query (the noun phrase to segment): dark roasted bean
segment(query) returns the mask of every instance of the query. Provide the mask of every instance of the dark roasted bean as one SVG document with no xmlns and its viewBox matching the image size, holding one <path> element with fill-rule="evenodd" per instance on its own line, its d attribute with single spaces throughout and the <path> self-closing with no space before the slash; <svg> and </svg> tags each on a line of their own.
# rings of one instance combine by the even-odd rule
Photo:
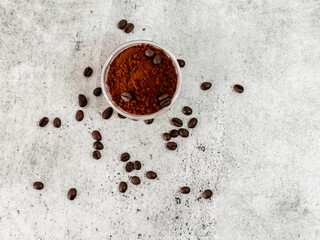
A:
<svg viewBox="0 0 320 240">
<path fill-rule="evenodd" d="M 92 132 L 92 136 L 94 140 L 99 141 L 103 140 L 102 139 L 102 137 L 99 131 L 96 130 Z"/>
<path fill-rule="evenodd" d="M 110 107 L 107 108 L 107 110 L 106 108 L 102 114 L 102 118 L 104 119 L 108 119 L 112 116 L 113 112 L 113 109 Z"/>
<path fill-rule="evenodd" d="M 156 55 L 153 59 L 153 64 L 158 65 L 162 62 L 162 57 L 160 55 Z"/>
<path fill-rule="evenodd" d="M 191 193 L 190 192 L 190 188 L 186 186 L 180 188 L 180 193 L 185 194 Z"/>
<path fill-rule="evenodd" d="M 201 89 L 203 90 L 207 90 L 211 88 L 212 84 L 209 82 L 203 82 L 201 85 Z"/>
<path fill-rule="evenodd" d="M 91 67 L 87 67 L 84 71 L 84 76 L 86 77 L 90 77 L 92 75 L 93 71 Z"/>
<path fill-rule="evenodd" d="M 169 98 L 169 94 L 165 94 L 167 93 L 160 95 L 158 98 L 159 101 L 161 101 L 167 98 Z"/>
<path fill-rule="evenodd" d="M 212 194 L 213 194 L 211 190 L 209 189 L 205 190 L 202 194 L 202 196 L 204 199 L 208 199 L 211 198 Z"/>
<path fill-rule="evenodd" d="M 167 141 L 168 141 L 172 138 L 171 137 L 169 133 L 163 133 L 163 135 L 162 135 L 164 140 Z"/>
<path fill-rule="evenodd" d="M 193 111 L 192 110 L 190 107 L 186 106 L 184 106 L 182 110 L 182 112 L 186 115 L 191 115 Z"/>
<path fill-rule="evenodd" d="M 120 182 L 119 187 L 119 191 L 122 193 L 126 192 L 127 188 L 127 183 L 125 182 Z"/>
<path fill-rule="evenodd" d="M 183 126 L 183 123 L 181 119 L 177 118 L 173 118 L 171 121 L 171 122 L 174 126 L 181 127 Z"/>
<path fill-rule="evenodd" d="M 242 93 L 244 91 L 244 87 L 242 85 L 236 84 L 236 86 L 235 84 L 233 88 L 234 90 L 234 91 L 238 93 Z"/>
<path fill-rule="evenodd" d="M 77 194 L 77 190 L 75 188 L 71 188 L 68 192 L 67 196 L 69 200 L 74 200 L 76 198 Z"/>
<path fill-rule="evenodd" d="M 171 99 L 169 98 L 167 98 L 161 101 L 160 102 L 160 106 L 163 108 L 169 106 L 171 103 Z"/>
<path fill-rule="evenodd" d="M 145 123 L 148 124 L 148 125 L 153 123 L 154 119 L 147 119 L 149 120 L 144 120 Z"/>
<path fill-rule="evenodd" d="M 121 98 L 125 101 L 128 102 L 132 100 L 132 95 L 128 92 L 124 92 L 121 94 Z"/>
<path fill-rule="evenodd" d="M 170 131 L 170 136 L 173 137 L 177 137 L 179 134 L 180 133 L 176 130 L 174 129 Z"/>
<path fill-rule="evenodd" d="M 129 160 L 130 158 L 130 157 L 129 153 L 126 152 L 124 153 L 120 156 L 120 160 L 123 162 L 125 162 Z"/>
<path fill-rule="evenodd" d="M 139 177 L 135 176 L 132 176 L 134 177 L 130 177 L 132 178 L 130 179 L 132 184 L 137 185 L 141 184 L 139 183 L 141 182 Z"/>
<path fill-rule="evenodd" d="M 96 141 L 96 143 L 95 141 L 93 145 L 94 149 L 98 150 L 102 150 L 104 147 L 102 143 L 98 141 Z"/>
<path fill-rule="evenodd" d="M 135 26 L 131 23 L 129 23 L 124 27 L 124 31 L 127 33 L 129 33 L 133 31 L 134 27 Z"/>
<path fill-rule="evenodd" d="M 191 128 L 193 128 L 197 125 L 198 121 L 196 118 L 191 118 L 188 123 L 188 127 Z"/>
<path fill-rule="evenodd" d="M 132 164 L 134 164 L 134 169 L 139 170 L 141 169 L 141 162 L 140 161 L 136 161 Z"/>
<path fill-rule="evenodd" d="M 145 52 L 144 52 L 147 57 L 150 58 L 154 56 L 154 51 L 150 49 L 146 49 Z"/>
<path fill-rule="evenodd" d="M 54 127 L 59 128 L 61 126 L 61 122 L 60 117 L 59 119 L 58 117 L 54 119 L 53 123 Z"/>
<path fill-rule="evenodd" d="M 128 162 L 125 167 L 125 170 L 128 172 L 130 172 L 134 170 L 134 164 L 132 162 Z"/>
<path fill-rule="evenodd" d="M 84 117 L 84 112 L 82 110 L 78 110 L 76 114 L 76 120 L 78 121 L 82 121 Z"/>
<path fill-rule="evenodd" d="M 172 150 L 172 151 L 176 149 L 177 148 L 177 144 L 174 142 L 168 142 L 167 144 L 167 148 L 168 150 Z"/>
<path fill-rule="evenodd" d="M 179 134 L 180 136 L 185 138 L 189 136 L 189 131 L 186 129 L 183 128 L 179 129 Z"/>
<path fill-rule="evenodd" d="M 43 117 L 39 122 L 39 126 L 42 127 L 46 126 L 48 124 L 49 120 L 47 117 Z"/>
<path fill-rule="evenodd" d="M 102 92 L 102 90 L 99 86 L 98 88 L 94 89 L 93 94 L 96 96 L 100 96 Z"/>
<path fill-rule="evenodd" d="M 118 26 L 119 29 L 125 29 L 123 28 L 127 25 L 127 21 L 124 19 L 123 19 L 119 21 Z"/>
<path fill-rule="evenodd" d="M 152 171 L 148 171 L 146 174 L 146 177 L 149 179 L 156 179 L 157 177 L 157 173 L 156 173 Z"/>
<path fill-rule="evenodd" d="M 43 189 L 44 185 L 42 182 L 34 182 L 33 184 L 33 188 L 37 190 L 39 190 Z"/>
<path fill-rule="evenodd" d="M 87 104 L 87 98 L 82 94 L 81 93 L 78 97 L 79 105 L 81 107 L 85 107 Z"/>
<path fill-rule="evenodd" d="M 119 113 L 118 112 L 118 117 L 121 119 L 126 119 L 126 117 L 124 116 Z"/>
<path fill-rule="evenodd" d="M 179 65 L 181 68 L 185 66 L 185 61 L 181 59 L 177 59 L 177 61 Z"/>
<path fill-rule="evenodd" d="M 97 160 L 101 158 L 101 154 L 100 151 L 96 151 L 98 150 L 94 151 L 92 155 L 93 155 L 93 158 Z"/>
</svg>

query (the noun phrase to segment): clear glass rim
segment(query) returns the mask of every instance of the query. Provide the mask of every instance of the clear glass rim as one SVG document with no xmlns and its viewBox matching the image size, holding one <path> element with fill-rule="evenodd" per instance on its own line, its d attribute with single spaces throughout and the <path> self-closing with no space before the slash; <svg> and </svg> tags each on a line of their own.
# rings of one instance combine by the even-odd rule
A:
<svg viewBox="0 0 320 240">
<path fill-rule="evenodd" d="M 133 40 L 123 44 L 117 48 L 111 53 L 103 66 L 102 71 L 101 78 L 101 82 L 103 93 L 109 105 L 116 111 L 122 115 L 128 118 L 138 120 L 143 120 L 155 118 L 157 117 L 169 109 L 173 104 L 177 98 L 179 94 L 181 89 L 182 79 L 181 70 L 177 61 L 173 54 L 165 48 L 154 42 L 146 40 Z M 107 86 L 106 82 L 110 64 L 115 58 L 119 54 L 124 50 L 132 46 L 138 45 L 141 44 L 148 44 L 153 46 L 156 48 L 162 49 L 172 60 L 178 77 L 177 81 L 177 85 L 175 93 L 171 101 L 171 104 L 167 107 L 163 108 L 157 112 L 151 114 L 145 115 L 138 115 L 129 113 L 121 109 L 112 99 Z"/>
</svg>

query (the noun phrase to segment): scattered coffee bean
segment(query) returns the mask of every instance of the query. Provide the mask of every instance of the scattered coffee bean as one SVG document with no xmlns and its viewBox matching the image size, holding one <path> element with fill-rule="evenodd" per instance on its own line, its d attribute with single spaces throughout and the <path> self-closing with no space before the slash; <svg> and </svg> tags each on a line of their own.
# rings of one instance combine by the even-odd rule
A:
<svg viewBox="0 0 320 240">
<path fill-rule="evenodd" d="M 169 94 L 165 94 L 167 93 L 160 95 L 158 98 L 159 101 L 161 101 L 165 99 L 169 98 Z"/>
<path fill-rule="evenodd" d="M 177 118 L 173 118 L 171 121 L 171 122 L 174 126 L 181 127 L 183 126 L 183 123 L 181 119 Z"/>
<path fill-rule="evenodd" d="M 185 194 L 191 193 L 190 192 L 190 188 L 186 186 L 180 188 L 180 193 Z"/>
<path fill-rule="evenodd" d="M 154 119 L 147 119 L 149 120 L 144 120 L 145 123 L 148 124 L 148 125 L 153 123 Z"/>
<path fill-rule="evenodd" d="M 154 55 L 154 51 L 150 49 L 146 49 L 148 50 L 145 50 L 145 55 L 149 58 L 153 57 Z"/>
<path fill-rule="evenodd" d="M 130 172 L 134 170 L 134 164 L 132 162 L 128 162 L 125 167 L 126 172 Z"/>
<path fill-rule="evenodd" d="M 130 159 L 130 155 L 126 152 L 124 153 L 120 156 L 120 160 L 123 162 L 125 162 L 129 160 Z"/>
<path fill-rule="evenodd" d="M 129 23 L 124 27 L 124 31 L 127 33 L 129 33 L 133 31 L 134 27 L 135 26 L 131 23 Z"/>
<path fill-rule="evenodd" d="M 118 26 L 119 29 L 125 29 L 123 28 L 127 25 L 127 21 L 124 19 L 123 19 L 119 21 Z"/>
<path fill-rule="evenodd" d="M 98 152 L 97 150 L 93 152 L 93 158 L 97 160 L 101 158 L 101 154 L 99 150 Z"/>
<path fill-rule="evenodd" d="M 34 182 L 33 184 L 33 188 L 37 190 L 39 190 L 43 189 L 44 185 L 42 182 Z"/>
<path fill-rule="evenodd" d="M 170 136 L 173 137 L 177 137 L 179 134 L 180 133 L 176 130 L 174 129 L 170 131 Z"/>
<path fill-rule="evenodd" d="M 118 112 L 118 117 L 121 119 L 126 119 L 126 117 L 124 116 L 119 113 Z"/>
<path fill-rule="evenodd" d="M 69 200 L 74 200 L 76 198 L 77 194 L 77 190 L 75 188 L 71 188 L 68 192 L 67 196 Z"/>
<path fill-rule="evenodd" d="M 121 97 L 124 101 L 128 102 L 132 100 L 132 95 L 128 92 L 123 92 L 121 96 Z"/>
<path fill-rule="evenodd" d="M 112 116 L 113 112 L 113 109 L 110 107 L 107 108 L 107 110 L 106 108 L 102 114 L 102 118 L 104 119 L 108 119 Z"/>
<path fill-rule="evenodd" d="M 94 149 L 98 150 L 102 150 L 104 147 L 102 143 L 98 141 L 96 141 L 96 143 L 95 141 L 93 145 Z"/>
<path fill-rule="evenodd" d="M 79 105 L 81 107 L 85 107 L 87 104 L 87 98 L 82 94 L 81 93 L 78 97 Z"/>
<path fill-rule="evenodd" d="M 132 176 L 134 177 L 130 177 L 132 178 L 130 179 L 132 184 L 137 185 L 141 184 L 139 183 L 141 182 L 139 177 L 135 176 Z"/>
<path fill-rule="evenodd" d="M 92 136 L 94 140 L 99 141 L 103 140 L 102 139 L 102 137 L 99 131 L 96 130 L 92 132 Z"/>
<path fill-rule="evenodd" d="M 127 183 L 125 182 L 120 182 L 119 187 L 119 191 L 122 193 L 126 192 L 127 188 Z"/>
<path fill-rule="evenodd" d="M 168 141 L 172 138 L 171 137 L 169 133 L 163 133 L 163 135 L 162 135 L 164 140 L 167 141 Z"/>
<path fill-rule="evenodd" d="M 53 123 L 54 127 L 59 128 L 61 126 L 61 122 L 60 117 L 59 119 L 58 117 L 54 119 Z"/>
<path fill-rule="evenodd" d="M 181 68 L 185 66 L 185 61 L 181 59 L 177 59 L 177 61 L 179 65 Z"/>
<path fill-rule="evenodd" d="M 236 84 L 236 86 L 235 84 L 233 88 L 234 90 L 234 91 L 238 93 L 242 93 L 244 91 L 244 87 L 242 85 Z"/>
<path fill-rule="evenodd" d="M 177 144 L 174 142 L 168 142 L 167 144 L 167 148 L 168 150 L 172 150 L 172 151 L 176 149 L 177 148 Z"/>
<path fill-rule="evenodd" d="M 212 84 L 209 82 L 203 82 L 201 85 L 201 89 L 203 90 L 207 90 L 211 88 Z"/>
<path fill-rule="evenodd" d="M 47 117 L 43 117 L 39 122 L 39 126 L 42 127 L 44 127 L 48 124 L 49 120 Z"/>
<path fill-rule="evenodd" d="M 134 164 L 134 169 L 139 170 L 141 169 L 141 165 L 142 166 L 140 161 L 136 161 L 132 164 Z"/>
<path fill-rule="evenodd" d="M 93 71 L 91 67 L 87 67 L 84 71 L 84 76 L 86 77 L 90 77 L 92 75 Z"/>
<path fill-rule="evenodd" d="M 160 106 L 164 108 L 165 107 L 169 106 L 171 103 L 171 99 L 169 98 L 167 98 L 161 101 L 160 102 Z"/>
<path fill-rule="evenodd" d="M 191 118 L 188 123 L 188 127 L 191 128 L 193 128 L 197 125 L 198 121 L 196 118 Z"/>
<path fill-rule="evenodd" d="M 157 177 L 157 173 L 156 173 L 152 171 L 148 171 L 146 174 L 146 177 L 149 179 L 156 179 Z"/>
<path fill-rule="evenodd" d="M 153 64 L 158 65 L 162 62 L 162 57 L 160 55 L 156 55 L 153 59 Z"/>
<path fill-rule="evenodd" d="M 212 194 L 213 194 L 211 190 L 209 189 L 205 190 L 202 194 L 202 196 L 204 199 L 208 199 L 211 198 Z"/>
<path fill-rule="evenodd" d="M 180 136 L 185 138 L 189 136 L 189 131 L 186 129 L 183 128 L 179 129 L 179 134 Z"/>
<path fill-rule="evenodd" d="M 76 120 L 78 121 L 82 121 L 84 117 L 84 112 L 82 110 L 78 110 L 76 114 Z"/>
<path fill-rule="evenodd" d="M 186 115 L 191 115 L 193 111 L 192 110 L 190 107 L 186 106 L 184 106 L 182 110 L 182 112 Z"/>
<path fill-rule="evenodd" d="M 102 92 L 102 90 L 99 86 L 98 88 L 94 89 L 93 94 L 96 96 L 100 96 Z"/>
</svg>

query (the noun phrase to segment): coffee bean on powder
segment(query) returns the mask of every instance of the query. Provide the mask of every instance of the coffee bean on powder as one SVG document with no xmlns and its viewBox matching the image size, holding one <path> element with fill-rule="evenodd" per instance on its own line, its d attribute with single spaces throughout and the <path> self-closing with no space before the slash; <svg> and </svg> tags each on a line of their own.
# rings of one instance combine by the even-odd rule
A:
<svg viewBox="0 0 320 240">
<path fill-rule="evenodd" d="M 75 188 L 71 188 L 68 192 L 67 196 L 69 200 L 74 200 L 76 198 L 77 194 L 77 190 Z"/>
<path fill-rule="evenodd" d="M 33 188 L 37 190 L 39 190 L 43 189 L 44 185 L 42 182 L 34 182 L 33 184 Z"/>
<path fill-rule="evenodd" d="M 174 129 L 170 131 L 170 136 L 173 137 L 177 137 L 179 134 L 180 133 L 176 130 Z"/>
<path fill-rule="evenodd" d="M 152 171 L 148 171 L 146 174 L 146 177 L 149 179 L 156 179 L 157 177 L 157 173 L 156 173 Z"/>
<path fill-rule="evenodd" d="M 139 170 L 141 169 L 141 165 L 142 166 L 140 161 L 136 161 L 132 164 L 134 164 L 134 169 Z"/>
<path fill-rule="evenodd" d="M 127 21 L 124 19 L 123 19 L 119 21 L 118 26 L 119 29 L 125 29 L 123 28 L 127 25 Z"/>
<path fill-rule="evenodd" d="M 242 85 L 236 84 L 236 86 L 235 84 L 233 88 L 234 90 L 234 91 L 238 93 L 242 93 L 244 91 L 244 87 Z"/>
<path fill-rule="evenodd" d="M 129 23 L 124 27 L 124 31 L 127 33 L 128 33 L 132 32 L 134 28 L 134 24 L 130 23 Z"/>
<path fill-rule="evenodd" d="M 85 107 L 87 104 L 87 98 L 82 94 L 81 93 L 78 97 L 79 105 L 81 107 Z"/>
<path fill-rule="evenodd" d="M 196 118 L 191 118 L 188 123 L 188 127 L 191 128 L 193 128 L 197 125 L 198 121 Z"/>
<path fill-rule="evenodd" d="M 86 77 L 90 77 L 92 75 L 93 71 L 91 67 L 87 67 L 84 71 L 84 76 Z"/>
<path fill-rule="evenodd" d="M 61 119 L 57 117 L 57 118 L 54 119 L 53 123 L 54 127 L 59 128 L 61 125 Z"/>
<path fill-rule="evenodd" d="M 99 86 L 98 88 L 94 89 L 93 94 L 96 96 L 100 96 L 102 92 L 102 90 Z"/>
<path fill-rule="evenodd" d="M 163 133 L 163 135 L 162 135 L 164 140 L 167 141 L 168 141 L 172 138 L 171 137 L 169 133 Z"/>
<path fill-rule="evenodd" d="M 125 101 L 128 102 L 132 100 L 132 95 L 128 92 L 124 92 L 121 94 L 121 98 Z"/>
<path fill-rule="evenodd" d="M 177 61 L 179 65 L 181 68 L 185 66 L 185 61 L 181 59 L 177 59 Z"/>
<path fill-rule="evenodd" d="M 147 119 L 149 120 L 144 120 L 145 123 L 148 124 L 148 125 L 153 123 L 154 119 Z"/>
<path fill-rule="evenodd" d="M 94 149 L 98 150 L 102 150 L 104 147 L 102 143 L 98 141 L 96 141 L 96 143 L 95 141 L 93 145 Z"/>
<path fill-rule="evenodd" d="M 204 199 L 208 199 L 211 198 L 212 194 L 213 194 L 211 190 L 209 189 L 205 190 L 202 194 L 202 196 Z"/>
<path fill-rule="evenodd" d="M 127 183 L 125 182 L 120 182 L 119 187 L 119 191 L 122 193 L 126 192 L 127 188 Z"/>
<path fill-rule="evenodd" d="M 161 95 L 158 97 L 159 102 L 160 101 L 161 101 L 165 99 L 169 98 L 169 94 L 166 93 Z"/>
<path fill-rule="evenodd" d="M 183 128 L 179 129 L 179 134 L 180 136 L 185 138 L 189 136 L 189 131 L 186 129 Z"/>
<path fill-rule="evenodd" d="M 96 151 L 98 150 L 94 151 L 92 155 L 93 155 L 93 158 L 97 160 L 101 158 L 101 154 L 100 151 Z"/>
<path fill-rule="evenodd" d="M 162 57 L 160 55 L 156 55 L 153 59 L 153 64 L 158 65 L 162 62 Z"/>
<path fill-rule="evenodd" d="M 130 159 L 130 155 L 126 152 L 124 153 L 120 156 L 120 160 L 123 162 L 125 162 L 129 160 Z"/>
<path fill-rule="evenodd" d="M 174 142 L 168 142 L 167 145 L 167 149 L 172 151 L 176 149 L 177 148 L 177 144 Z"/>
<path fill-rule="evenodd" d="M 207 90 L 211 88 L 212 84 L 209 82 L 203 82 L 200 87 L 201 87 L 202 90 Z"/>
<path fill-rule="evenodd" d="M 48 124 L 49 120 L 47 117 L 43 117 L 39 122 L 39 126 L 42 127 L 44 127 Z"/>
<path fill-rule="evenodd" d="M 161 101 L 160 102 L 160 106 L 163 108 L 169 106 L 171 103 L 171 99 L 169 98 L 167 98 Z"/>
<path fill-rule="evenodd" d="M 186 186 L 180 188 L 180 193 L 185 194 L 191 193 L 190 192 L 190 188 Z"/>
<path fill-rule="evenodd" d="M 132 178 L 130 179 L 132 184 L 137 185 L 141 184 L 139 183 L 141 182 L 139 177 L 135 176 L 132 176 L 134 177 L 130 177 Z"/>
<path fill-rule="evenodd" d="M 82 110 L 78 110 L 76 114 L 76 120 L 78 121 L 82 121 L 84 117 L 84 112 Z"/>
<path fill-rule="evenodd" d="M 104 119 L 108 119 L 112 116 L 113 112 L 113 109 L 110 107 L 107 108 L 107 110 L 106 108 L 102 114 L 102 118 Z"/>
<path fill-rule="evenodd" d="M 191 115 L 193 111 L 189 106 L 184 106 L 182 110 L 182 112 L 186 115 Z"/>
<path fill-rule="evenodd" d="M 121 119 L 126 119 L 126 117 L 124 116 L 119 113 L 118 112 L 118 117 Z"/>
<path fill-rule="evenodd" d="M 92 136 L 94 140 L 99 141 L 103 140 L 102 139 L 102 137 L 99 131 L 96 130 L 92 132 Z"/>
<path fill-rule="evenodd" d="M 132 162 L 128 162 L 125 167 L 126 172 L 130 172 L 134 170 L 134 164 Z"/>
<path fill-rule="evenodd" d="M 154 51 L 150 49 L 146 49 L 145 52 L 144 52 L 147 57 L 150 58 L 154 56 Z"/>
<path fill-rule="evenodd" d="M 183 123 L 181 119 L 177 118 L 173 118 L 171 121 L 171 122 L 174 126 L 181 127 L 183 126 Z"/>
</svg>

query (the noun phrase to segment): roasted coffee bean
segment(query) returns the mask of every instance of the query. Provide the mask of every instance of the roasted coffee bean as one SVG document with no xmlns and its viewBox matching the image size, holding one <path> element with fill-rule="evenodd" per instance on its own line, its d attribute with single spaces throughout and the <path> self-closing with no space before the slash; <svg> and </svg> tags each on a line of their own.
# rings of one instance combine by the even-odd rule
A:
<svg viewBox="0 0 320 240">
<path fill-rule="evenodd" d="M 119 191 L 122 193 L 126 192 L 127 188 L 127 183 L 125 182 L 120 182 L 119 187 Z"/>
<path fill-rule="evenodd" d="M 190 107 L 186 106 L 184 106 L 182 110 L 182 112 L 186 115 L 191 115 L 193 111 L 192 110 Z"/>
<path fill-rule="evenodd" d="M 94 151 L 92 155 L 93 155 L 93 158 L 97 160 L 101 158 L 101 154 L 100 151 L 96 151 L 98 150 Z"/>
<path fill-rule="evenodd" d="M 167 148 L 168 150 L 172 150 L 172 151 L 176 149 L 177 148 L 177 144 L 174 142 L 168 142 L 167 144 Z"/>
<path fill-rule="evenodd" d="M 106 108 L 102 114 L 102 118 L 104 119 L 108 119 L 112 116 L 113 112 L 113 109 L 110 107 L 107 108 L 107 110 Z"/>
<path fill-rule="evenodd" d="M 183 126 L 183 123 L 181 119 L 177 118 L 173 118 L 171 121 L 171 122 L 174 126 L 181 127 Z"/>
<path fill-rule="evenodd" d="M 179 65 L 181 68 L 185 66 L 185 61 L 181 59 L 177 59 L 177 61 Z"/>
<path fill-rule="evenodd" d="M 81 93 L 78 97 L 79 105 L 81 107 L 85 107 L 87 104 L 87 98 L 82 94 Z"/>
<path fill-rule="evenodd" d="M 134 169 L 139 170 L 141 169 L 141 162 L 140 161 L 136 161 L 132 164 L 134 164 Z"/>
<path fill-rule="evenodd" d="M 126 117 L 124 116 L 119 113 L 118 112 L 118 117 L 121 119 L 126 119 Z"/>
<path fill-rule="evenodd" d="M 84 112 L 82 110 L 78 110 L 76 114 L 76 120 L 78 121 L 82 121 L 84 117 Z"/>
<path fill-rule="evenodd" d="M 68 192 L 67 196 L 69 200 L 74 200 L 76 198 L 77 194 L 77 190 L 75 188 L 71 188 Z"/>
<path fill-rule="evenodd" d="M 94 140 L 99 141 L 103 140 L 102 139 L 102 137 L 99 131 L 96 130 L 92 132 L 92 136 Z"/>
<path fill-rule="evenodd" d="M 61 122 L 60 117 L 59 119 L 58 117 L 54 119 L 53 123 L 54 127 L 59 128 L 61 126 Z"/>
<path fill-rule="evenodd" d="M 189 136 L 189 131 L 186 129 L 183 128 L 179 129 L 179 134 L 180 136 L 185 138 Z"/>
<path fill-rule="evenodd" d="M 157 65 L 161 63 L 162 61 L 162 57 L 160 55 L 156 55 L 153 59 L 153 64 Z"/>
<path fill-rule="evenodd" d="M 149 179 L 156 179 L 157 177 L 157 173 L 156 173 L 152 171 L 148 171 L 146 174 L 146 177 Z"/>
<path fill-rule="evenodd" d="M 148 50 L 144 50 L 146 51 L 144 52 L 147 57 L 150 58 L 154 56 L 154 51 L 150 49 L 146 49 Z"/>
<path fill-rule="evenodd" d="M 102 143 L 98 141 L 96 141 L 96 143 L 95 141 L 93 145 L 94 149 L 98 150 L 102 150 L 104 147 Z"/>
<path fill-rule="evenodd" d="M 94 89 L 93 94 L 96 96 L 100 96 L 102 92 L 102 90 L 99 86 L 98 88 Z"/>
<path fill-rule="evenodd" d="M 242 85 L 236 84 L 236 86 L 235 84 L 233 88 L 234 90 L 234 91 L 238 93 L 242 93 L 244 91 L 244 87 Z"/>
<path fill-rule="evenodd" d="M 204 199 L 208 199 L 211 198 L 212 194 L 213 194 L 211 190 L 209 189 L 205 190 L 202 194 L 202 196 Z"/>
<path fill-rule="evenodd" d="M 124 153 L 120 156 L 120 160 L 123 162 L 125 162 L 129 160 L 130 159 L 130 155 L 126 152 Z"/>
<path fill-rule="evenodd" d="M 169 98 L 169 94 L 165 94 L 167 93 L 160 95 L 158 98 L 159 101 L 161 101 L 165 99 Z"/>
<path fill-rule="evenodd" d="M 169 98 L 167 98 L 161 101 L 160 102 L 160 106 L 164 108 L 165 107 L 169 106 L 171 103 L 171 99 Z"/>
<path fill-rule="evenodd" d="M 164 140 L 167 141 L 168 141 L 172 138 L 171 137 L 169 133 L 163 133 L 163 135 L 162 135 Z"/>
<path fill-rule="evenodd" d="M 118 26 L 119 29 L 125 29 L 123 28 L 127 25 L 127 21 L 124 19 L 123 19 L 119 21 Z"/>
<path fill-rule="evenodd" d="M 180 193 L 185 194 L 191 193 L 190 192 L 190 188 L 186 186 L 180 188 Z"/>
<path fill-rule="evenodd" d="M 125 167 L 126 172 L 130 172 L 134 170 L 134 164 L 132 162 L 128 162 Z"/>
<path fill-rule="evenodd" d="M 129 33 L 133 31 L 134 27 L 135 26 L 131 23 L 129 23 L 124 27 L 124 31 L 127 33 Z"/>
<path fill-rule="evenodd" d="M 132 95 L 128 92 L 124 92 L 121 94 L 121 98 L 125 101 L 128 102 L 132 100 Z"/>
<path fill-rule="evenodd" d="M 201 85 L 201 89 L 203 90 L 207 90 L 211 88 L 212 84 L 209 82 L 203 82 Z"/>
<path fill-rule="evenodd" d="M 90 77 L 92 75 L 93 71 L 91 67 L 87 67 L 84 71 L 84 76 L 86 77 Z"/>
<path fill-rule="evenodd" d="M 177 137 L 179 134 L 180 133 L 176 130 L 174 129 L 170 131 L 170 136 L 173 137 Z"/>
<path fill-rule="evenodd" d="M 144 120 L 145 123 L 148 124 L 148 125 L 153 123 L 154 119 L 147 119 L 149 120 Z"/>
<path fill-rule="evenodd" d="M 191 118 L 188 123 L 188 127 L 191 128 L 193 128 L 197 125 L 198 121 L 196 118 Z"/>
<path fill-rule="evenodd" d="M 130 177 L 132 178 L 130 179 L 132 184 L 137 185 L 141 184 L 139 183 L 141 182 L 139 177 L 135 176 L 132 176 L 134 177 Z"/>
<path fill-rule="evenodd" d="M 49 120 L 47 117 L 43 117 L 39 122 L 39 126 L 42 127 L 44 127 L 48 124 Z"/>
<path fill-rule="evenodd" d="M 37 190 L 39 190 L 43 189 L 44 185 L 42 182 L 34 182 L 33 184 L 33 188 Z"/>
</svg>

